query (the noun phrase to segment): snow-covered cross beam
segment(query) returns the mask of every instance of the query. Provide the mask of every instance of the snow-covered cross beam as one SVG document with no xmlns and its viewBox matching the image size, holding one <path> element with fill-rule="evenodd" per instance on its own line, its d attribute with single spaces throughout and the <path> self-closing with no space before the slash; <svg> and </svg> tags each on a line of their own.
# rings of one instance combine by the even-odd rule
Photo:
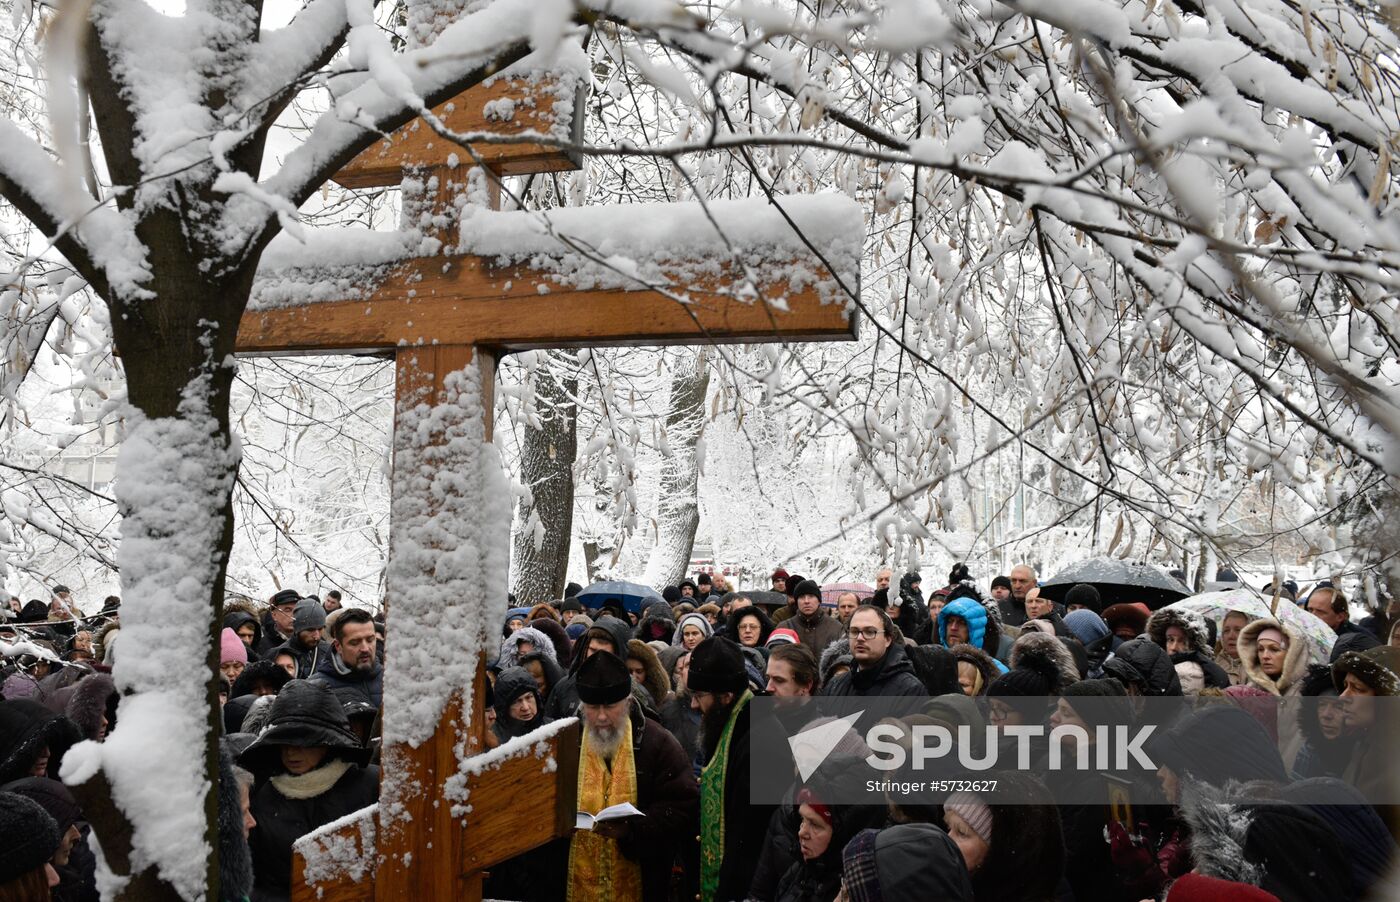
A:
<svg viewBox="0 0 1400 902">
<path fill-rule="evenodd" d="M 236 348 L 243 355 L 393 352 L 397 366 L 387 610 L 389 638 L 385 683 L 383 773 L 379 808 L 322 831 L 296 852 L 294 900 L 480 900 L 482 872 L 512 855 L 567 834 L 573 826 L 563 815 L 577 793 L 576 732 L 532 740 L 540 756 L 496 767 L 483 753 L 485 665 L 499 642 L 511 507 L 490 439 L 495 360 L 504 352 L 546 347 L 852 340 L 865 219 L 860 205 L 842 195 L 504 212 L 455 202 L 466 169 L 447 143 L 427 139 L 420 128 L 397 135 L 349 182 L 374 185 L 411 169 L 432 235 L 341 230 L 282 235 L 263 255 L 250 304 L 241 321 Z M 495 163 L 481 155 L 492 171 L 556 171 L 565 164 L 548 154 Z M 538 817 L 539 799 L 553 799 L 557 817 Z M 489 823 L 473 811 L 503 813 Z M 542 91 L 539 80 L 516 87 Z M 467 192 L 490 202 L 491 192 Z"/>
<path fill-rule="evenodd" d="M 404 234 L 339 229 L 298 242 L 285 235 L 268 251 L 237 341 L 240 353 L 270 354 L 378 351 L 433 344 L 474 345 L 509 351 L 543 347 L 836 340 L 854 337 L 850 309 L 858 281 L 858 257 L 864 232 L 861 208 L 842 195 L 778 198 L 776 207 L 763 200 L 602 206 L 558 209 L 544 213 L 477 210 L 461 223 L 458 255 L 412 258 Z"/>
</svg>

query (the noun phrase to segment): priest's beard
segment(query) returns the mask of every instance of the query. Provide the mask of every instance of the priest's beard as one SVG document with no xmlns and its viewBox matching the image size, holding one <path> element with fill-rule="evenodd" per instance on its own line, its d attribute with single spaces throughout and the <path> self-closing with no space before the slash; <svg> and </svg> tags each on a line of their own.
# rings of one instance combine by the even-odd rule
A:
<svg viewBox="0 0 1400 902">
<path fill-rule="evenodd" d="M 702 713 L 700 728 L 700 738 L 703 760 L 708 763 L 712 760 L 733 709 L 733 703 L 726 705 L 722 705 L 716 702 L 708 712 Z"/>
<path fill-rule="evenodd" d="M 630 723 L 624 719 L 623 724 L 617 727 L 597 727 L 591 724 L 586 726 L 592 746 L 605 760 L 611 762 L 620 746 L 623 739 L 629 732 Z"/>
</svg>

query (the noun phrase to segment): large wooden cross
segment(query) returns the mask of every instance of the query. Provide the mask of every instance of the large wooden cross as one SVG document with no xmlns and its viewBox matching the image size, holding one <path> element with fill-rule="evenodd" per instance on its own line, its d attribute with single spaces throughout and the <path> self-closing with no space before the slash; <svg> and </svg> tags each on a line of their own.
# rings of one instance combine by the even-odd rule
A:
<svg viewBox="0 0 1400 902">
<path fill-rule="evenodd" d="M 855 288 L 863 226 L 858 206 L 839 197 L 787 203 L 787 216 L 753 217 L 763 204 L 730 210 L 728 223 L 743 238 L 712 259 L 648 259 L 644 253 L 620 262 L 612 249 L 604 262 L 532 227 L 531 213 L 489 213 L 472 221 L 477 239 L 463 243 L 490 251 L 401 258 L 366 271 L 307 265 L 262 273 L 253 303 L 240 324 L 237 346 L 242 355 L 392 353 L 396 361 L 396 419 L 441 398 L 451 375 L 475 363 L 480 375 L 480 436 L 490 441 L 494 362 L 505 352 L 548 347 L 838 340 L 854 338 L 854 325 L 825 255 L 844 261 L 849 288 Z M 577 724 L 490 754 L 465 768 L 461 761 L 483 750 L 485 664 L 495 651 L 483 642 L 472 679 L 455 688 L 431 737 L 416 744 L 385 742 L 381 800 L 393 813 L 369 809 L 298 844 L 293 895 L 296 900 L 480 900 L 482 871 L 514 855 L 572 831 L 576 792 Z M 336 180 L 359 187 L 396 182 L 409 167 L 449 204 L 448 182 L 464 180 L 470 160 L 419 121 L 361 155 Z M 545 83 L 504 79 L 466 93 L 442 112 L 458 131 L 533 129 L 578 132 L 578 124 L 550 121 L 554 106 L 544 99 L 568 96 Z M 483 144 L 475 148 L 486 167 L 505 174 L 559 171 L 577 164 L 568 154 L 535 145 Z M 391 577 L 387 668 L 415 653 L 401 637 L 436 622 L 434 612 L 396 596 Z M 630 219 L 605 208 L 562 211 L 558 231 L 565 241 L 599 224 L 582 242 L 605 241 Z M 686 204 L 660 210 L 647 205 L 645 233 L 666 223 L 708 222 L 712 211 Z M 405 733 L 395 725 L 416 699 L 391 697 L 387 680 L 384 707 L 387 738 Z M 817 255 L 794 240 L 792 221 L 815 225 Z M 401 429 L 395 428 L 395 492 L 410 482 L 398 478 L 406 456 Z M 469 805 L 451 805 L 446 794 L 455 777 L 460 798 L 464 771 Z M 406 540 L 391 523 L 390 574 Z M 510 105 L 529 113 L 511 121 L 498 114 Z M 499 624 L 491 621 L 480 633 L 498 642 Z M 509 512 L 494 530 L 509 532 Z M 583 104 L 561 104 L 577 116 Z"/>
</svg>

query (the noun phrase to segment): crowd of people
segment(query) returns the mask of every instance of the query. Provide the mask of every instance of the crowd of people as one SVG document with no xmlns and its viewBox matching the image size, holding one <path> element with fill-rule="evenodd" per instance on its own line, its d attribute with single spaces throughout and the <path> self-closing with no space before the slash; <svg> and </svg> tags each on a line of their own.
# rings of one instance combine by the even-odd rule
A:
<svg viewBox="0 0 1400 902">
<path fill-rule="evenodd" d="M 1226 611 L 1217 619 L 1184 607 L 1159 608 L 1077 584 L 1054 601 L 1027 564 L 990 580 L 986 593 L 961 563 L 939 588 L 925 592 L 920 574 L 879 571 L 869 591 L 826 592 L 814 581 L 776 570 L 768 592 L 731 591 L 720 576 L 686 580 L 645 605 L 568 590 L 564 597 L 508 609 L 487 687 L 487 746 L 503 744 L 563 717 L 581 719 L 577 804 L 587 814 L 629 802 L 641 815 L 606 820 L 490 869 L 487 898 L 525 900 L 903 900 L 1119 902 L 1225 900 L 1320 902 L 1400 898 L 1395 808 L 1371 801 L 1391 798 L 1400 752 L 1383 698 L 1400 695 L 1400 602 L 1355 623 L 1341 588 L 1322 582 L 1298 599 L 1276 587 L 1274 603 L 1303 607 L 1335 633 L 1325 660 L 1291 618 Z M 219 644 L 222 716 L 220 858 L 222 899 L 289 900 L 294 840 L 377 800 L 386 623 L 366 610 L 286 588 L 262 604 L 229 604 Z M 757 804 L 751 789 L 751 755 L 766 754 L 750 702 L 769 695 L 786 721 L 817 716 L 803 700 L 821 696 L 893 699 L 902 723 L 976 727 L 1083 722 L 1089 699 L 1118 706 L 1125 724 L 1145 715 L 1145 699 L 1180 698 L 1179 714 L 1157 725 L 1155 802 L 1123 812 L 1059 798 L 1037 764 L 1003 776 L 994 792 L 959 792 L 930 805 L 888 796 L 875 805 L 836 804 L 837 787 L 870 751 L 853 731 L 806 780 L 794 773 L 780 804 Z M 82 739 L 101 742 L 121 712 L 110 672 L 122 655 L 119 598 L 86 617 L 60 585 L 49 602 L 11 600 L 0 630 L 6 650 L 0 698 L 0 899 L 96 900 L 94 843 L 79 804 L 57 776 L 65 750 Z"/>
</svg>

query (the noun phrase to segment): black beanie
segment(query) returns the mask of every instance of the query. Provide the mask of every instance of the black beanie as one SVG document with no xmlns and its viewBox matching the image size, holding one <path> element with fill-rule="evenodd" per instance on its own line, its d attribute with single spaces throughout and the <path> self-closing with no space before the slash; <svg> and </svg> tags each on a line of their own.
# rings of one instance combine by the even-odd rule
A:
<svg viewBox="0 0 1400 902">
<path fill-rule="evenodd" d="M 748 683 L 743 654 L 738 644 L 724 637 L 709 637 L 696 646 L 691 655 L 687 679 L 687 685 L 690 691 L 718 692 L 743 692 Z"/>
<path fill-rule="evenodd" d="M 994 589 L 999 587 L 1011 590 L 1011 583 L 1009 577 L 1001 575 L 994 578 L 991 583 L 991 588 Z"/>
<path fill-rule="evenodd" d="M 1076 713 L 1091 727 L 1103 725 L 1112 726 L 1130 726 L 1133 721 L 1133 710 L 1122 683 L 1114 678 L 1081 680 L 1066 686 L 1062 693 Z M 1093 699 L 1077 706 L 1073 699 Z"/>
<path fill-rule="evenodd" d="M 791 596 L 795 599 L 807 596 L 815 596 L 821 599 L 821 588 L 814 580 L 806 579 L 797 584 Z"/>
<path fill-rule="evenodd" d="M 570 611 L 578 613 L 582 613 L 584 609 L 583 605 L 576 598 L 569 596 L 564 600 L 560 606 L 561 613 Z"/>
<path fill-rule="evenodd" d="M 1023 668 L 1015 668 L 1001 675 L 990 683 L 987 696 L 1009 696 L 1013 697 L 1046 696 L 1053 694 L 1049 681 L 1038 672 Z"/>
<path fill-rule="evenodd" d="M 0 886 L 44 866 L 59 848 L 61 837 L 56 822 L 38 803 L 25 796 L 10 792 L 0 792 L 0 847 L 5 851 L 0 857 Z"/>
<path fill-rule="evenodd" d="M 1100 594 L 1094 586 L 1087 584 L 1077 584 L 1068 591 L 1065 597 L 1065 604 L 1067 608 L 1077 605 L 1091 610 L 1095 613 L 1102 614 L 1102 602 Z"/>
<path fill-rule="evenodd" d="M 582 591 L 582 587 L 576 583 L 571 582 L 567 584 L 564 593 L 564 597 L 567 599 L 575 597 Z"/>
<path fill-rule="evenodd" d="M 621 701 L 631 694 L 632 678 L 625 662 L 616 655 L 605 651 L 598 651 L 589 656 L 580 667 L 577 674 L 576 687 L 581 703 L 597 705 L 610 705 Z"/>
<path fill-rule="evenodd" d="M 662 592 L 662 596 L 665 602 L 672 604 L 679 602 L 682 597 L 679 586 L 666 586 Z"/>
</svg>

